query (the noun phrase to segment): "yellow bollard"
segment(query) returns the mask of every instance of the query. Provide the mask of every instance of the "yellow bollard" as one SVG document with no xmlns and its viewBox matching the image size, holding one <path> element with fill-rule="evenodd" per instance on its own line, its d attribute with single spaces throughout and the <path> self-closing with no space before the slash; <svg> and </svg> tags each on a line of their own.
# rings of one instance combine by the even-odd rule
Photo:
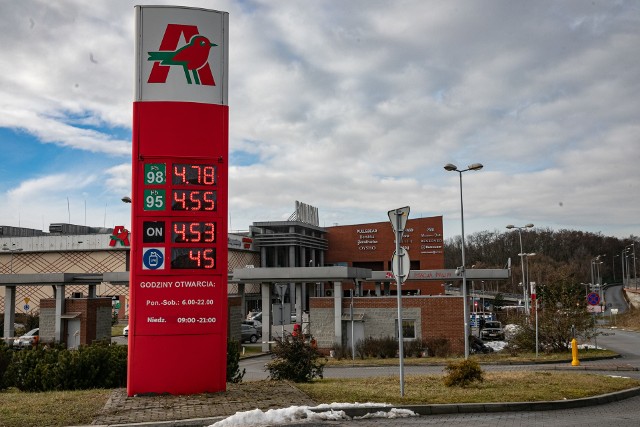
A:
<svg viewBox="0 0 640 427">
<path fill-rule="evenodd" d="M 579 366 L 580 364 L 579 360 L 578 359 L 578 353 L 577 342 L 575 338 L 571 340 L 572 352 L 572 360 L 573 358 L 571 365 L 574 366 Z"/>
</svg>

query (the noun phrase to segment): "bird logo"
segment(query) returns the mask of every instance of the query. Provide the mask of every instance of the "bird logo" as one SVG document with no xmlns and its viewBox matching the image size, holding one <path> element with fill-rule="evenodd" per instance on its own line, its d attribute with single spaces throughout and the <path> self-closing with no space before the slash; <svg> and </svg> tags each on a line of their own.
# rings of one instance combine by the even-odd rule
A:
<svg viewBox="0 0 640 427">
<path fill-rule="evenodd" d="M 197 34 L 191 37 L 188 44 L 176 50 L 170 51 L 162 51 L 148 52 L 148 61 L 152 61 L 162 66 L 170 66 L 174 65 L 182 67 L 188 84 L 192 84 L 201 85 L 199 74 L 207 65 L 208 71 L 208 59 L 211 48 L 217 46 L 217 44 L 211 43 L 207 37 Z M 208 84 L 205 80 L 204 84 Z M 191 77 L 193 75 L 193 82 Z"/>
</svg>

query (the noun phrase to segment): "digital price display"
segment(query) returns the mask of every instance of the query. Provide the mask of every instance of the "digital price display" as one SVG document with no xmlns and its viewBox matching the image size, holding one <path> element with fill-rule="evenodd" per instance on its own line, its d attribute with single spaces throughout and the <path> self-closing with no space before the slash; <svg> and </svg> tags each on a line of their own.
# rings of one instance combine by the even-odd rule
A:
<svg viewBox="0 0 640 427">
<path fill-rule="evenodd" d="M 216 252 L 214 248 L 204 248 L 200 247 L 196 248 L 188 247 L 181 247 L 177 248 L 173 247 L 171 251 L 171 269 L 215 269 L 216 263 Z"/>
<path fill-rule="evenodd" d="M 172 211 L 217 211 L 216 200 L 216 191 L 188 190 L 174 189 L 172 192 Z"/>
<path fill-rule="evenodd" d="M 216 185 L 216 166 L 211 164 L 173 164 L 172 183 L 174 185 L 192 185 L 211 186 Z"/>
<path fill-rule="evenodd" d="M 173 222 L 171 230 L 171 242 L 176 243 L 214 243 L 216 239 L 215 235 L 216 227 L 214 222 Z"/>
</svg>

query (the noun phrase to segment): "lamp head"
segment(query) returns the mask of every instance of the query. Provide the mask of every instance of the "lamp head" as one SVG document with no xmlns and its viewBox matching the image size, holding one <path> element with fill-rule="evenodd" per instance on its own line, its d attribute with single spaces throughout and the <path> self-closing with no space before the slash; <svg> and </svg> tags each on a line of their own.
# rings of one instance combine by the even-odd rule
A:
<svg viewBox="0 0 640 427">
<path fill-rule="evenodd" d="M 515 226 L 511 224 L 510 224 L 506 226 L 507 229 L 511 229 L 515 228 Z"/>
<path fill-rule="evenodd" d="M 479 170 L 483 168 L 483 165 L 480 163 L 474 163 L 468 166 L 468 170 Z"/>
<path fill-rule="evenodd" d="M 457 171 L 457 166 L 450 163 L 449 163 L 444 166 L 444 168 L 445 170 L 450 171 Z"/>
<path fill-rule="evenodd" d="M 127 203 L 132 203 L 132 201 L 130 197 L 128 196 L 123 196 L 121 199 L 122 202 Z"/>
</svg>

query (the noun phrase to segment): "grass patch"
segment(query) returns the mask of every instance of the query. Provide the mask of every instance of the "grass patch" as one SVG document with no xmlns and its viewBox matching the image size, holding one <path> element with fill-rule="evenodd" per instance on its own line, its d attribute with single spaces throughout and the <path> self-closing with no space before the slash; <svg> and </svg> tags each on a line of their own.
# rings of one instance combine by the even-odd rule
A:
<svg viewBox="0 0 640 427">
<path fill-rule="evenodd" d="M 537 358 L 535 352 L 529 353 L 521 353 L 516 356 L 512 356 L 505 352 L 499 352 L 484 354 L 477 354 L 472 356 L 481 364 L 490 363 L 512 364 L 533 363 L 541 363 L 571 361 L 572 357 L 570 350 L 569 352 L 555 353 L 545 354 L 540 352 Z M 380 359 L 376 358 L 368 359 L 341 359 L 329 358 L 326 366 L 333 367 L 346 366 L 344 367 L 359 366 L 395 366 L 399 364 L 399 358 L 390 358 Z M 462 359 L 462 355 L 458 357 L 441 358 L 433 357 L 420 357 L 404 358 L 405 365 L 427 365 L 440 364 L 444 365 L 451 360 L 455 360 Z M 578 359 L 587 358 L 610 358 L 620 356 L 615 352 L 603 349 L 585 349 L 579 351 Z"/>
<path fill-rule="evenodd" d="M 7 427 L 54 426 L 85 425 L 90 424 L 104 406 L 111 394 L 111 390 L 101 389 L 97 390 L 63 391 L 32 393 L 21 392 L 16 389 L 0 392 L 0 426 Z"/>
<path fill-rule="evenodd" d="M 378 377 L 354 379 L 331 379 L 317 380 L 311 383 L 296 384 L 296 386 L 316 401 L 328 403 L 337 402 L 371 402 L 397 404 L 433 404 L 456 403 L 523 402 L 550 400 L 575 399 L 613 392 L 640 386 L 640 380 L 608 377 L 591 374 L 536 372 L 485 372 L 485 381 L 464 388 L 458 387 L 445 387 L 442 375 L 413 375 L 405 377 L 405 398 L 400 397 L 399 388 L 399 379 L 394 377 Z"/>
<path fill-rule="evenodd" d="M 112 337 L 117 336 L 122 336 L 123 334 L 123 330 L 126 325 L 127 324 L 116 324 L 111 327 L 111 335 Z"/>
</svg>

